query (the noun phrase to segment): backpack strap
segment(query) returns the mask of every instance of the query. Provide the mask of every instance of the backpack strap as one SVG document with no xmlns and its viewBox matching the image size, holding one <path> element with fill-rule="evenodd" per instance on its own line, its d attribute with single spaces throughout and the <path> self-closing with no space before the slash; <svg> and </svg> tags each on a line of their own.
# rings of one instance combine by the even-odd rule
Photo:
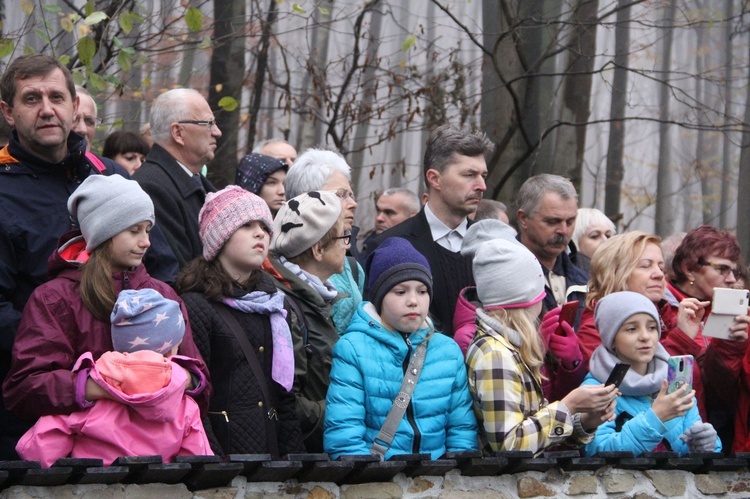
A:
<svg viewBox="0 0 750 499">
<path fill-rule="evenodd" d="M 382 459 L 387 452 L 397 431 L 398 427 L 411 400 L 412 395 L 417 383 L 422 370 L 426 354 L 428 343 L 432 336 L 431 332 L 416 349 L 411 359 L 404 376 L 400 390 L 393 402 L 393 404 L 378 434 L 375 438 L 371 448 L 371 452 L 378 454 Z"/>
<path fill-rule="evenodd" d="M 88 151 L 85 152 L 85 157 L 97 171 L 98 173 L 103 174 L 106 172 L 107 168 L 101 160 L 101 159 L 94 154 Z"/>
</svg>

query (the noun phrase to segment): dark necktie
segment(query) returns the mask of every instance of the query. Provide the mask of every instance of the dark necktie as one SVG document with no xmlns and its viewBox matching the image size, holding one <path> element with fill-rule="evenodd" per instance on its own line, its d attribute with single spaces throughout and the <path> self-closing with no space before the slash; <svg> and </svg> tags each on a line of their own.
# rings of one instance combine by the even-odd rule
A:
<svg viewBox="0 0 750 499">
<path fill-rule="evenodd" d="M 192 177 L 193 181 L 197 184 L 199 188 L 204 195 L 206 194 L 206 191 L 203 185 L 200 174 L 194 174 Z"/>
</svg>

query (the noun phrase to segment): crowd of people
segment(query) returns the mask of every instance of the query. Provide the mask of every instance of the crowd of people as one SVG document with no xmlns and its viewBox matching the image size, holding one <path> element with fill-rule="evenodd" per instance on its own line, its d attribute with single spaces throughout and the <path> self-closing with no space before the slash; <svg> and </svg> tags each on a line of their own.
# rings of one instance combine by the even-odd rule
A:
<svg viewBox="0 0 750 499">
<path fill-rule="evenodd" d="M 748 349 L 748 310 L 735 316 L 723 339 L 703 333 L 716 288 L 748 289 L 750 282 L 736 237 L 727 231 L 703 225 L 663 245 L 658 236 L 637 230 L 617 234 L 616 225 L 598 210 L 580 208 L 576 189 L 567 178 L 544 173 L 526 179 L 510 205 L 483 199 L 491 144 L 483 133 L 444 125 L 432 131 L 424 148 L 424 196 L 399 187 L 386 190 L 377 198 L 373 232 L 359 235 L 350 165 L 338 151 L 313 148 L 300 153 L 282 139 L 266 140 L 237 164 L 236 184 L 218 190 L 204 175 L 221 135 L 210 106 L 198 91 L 174 88 L 158 96 L 151 105 L 148 140 L 135 132 L 115 132 L 105 139 L 102 157 L 90 149 L 97 125 L 96 104 L 54 57 L 32 55 L 15 58 L 0 79 L 0 107 L 12 130 L 0 155 L 0 365 L 3 404 L 0 408 L 0 459 L 31 459 L 48 466 L 64 456 L 102 458 L 107 464 L 124 455 L 220 455 L 262 453 L 278 458 L 290 453 L 325 452 L 333 459 L 346 455 L 430 454 L 434 460 L 452 451 L 532 451 L 575 448 L 590 456 L 602 451 L 657 452 L 737 452 L 750 450 L 750 353 Z M 671 384 L 675 358 L 688 367 L 682 386 Z M 620 383 L 608 380 L 621 363 L 628 367 Z"/>
</svg>

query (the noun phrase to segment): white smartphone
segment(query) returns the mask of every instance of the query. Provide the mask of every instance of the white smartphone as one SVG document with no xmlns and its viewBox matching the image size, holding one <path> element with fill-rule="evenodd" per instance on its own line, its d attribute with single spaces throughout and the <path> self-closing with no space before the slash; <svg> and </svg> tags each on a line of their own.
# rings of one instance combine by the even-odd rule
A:
<svg viewBox="0 0 750 499">
<path fill-rule="evenodd" d="M 730 332 L 729 328 L 735 324 L 734 316 L 741 315 L 746 315 L 748 312 L 748 291 L 743 289 L 719 288 L 714 288 L 714 291 L 711 312 L 704 325 L 702 335 L 717 338 L 728 339 Z"/>
</svg>

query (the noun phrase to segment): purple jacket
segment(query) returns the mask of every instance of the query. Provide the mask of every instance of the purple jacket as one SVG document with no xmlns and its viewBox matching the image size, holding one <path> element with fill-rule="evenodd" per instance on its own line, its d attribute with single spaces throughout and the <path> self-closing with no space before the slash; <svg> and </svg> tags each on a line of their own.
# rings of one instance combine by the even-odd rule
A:
<svg viewBox="0 0 750 499">
<path fill-rule="evenodd" d="M 64 259 L 58 250 L 50 257 L 49 266 L 50 281 L 38 287 L 27 301 L 13 347 L 11 368 L 3 384 L 3 397 L 6 408 L 21 418 L 33 420 L 45 415 L 69 414 L 83 408 L 76 396 L 76 373 L 71 370 L 79 357 L 88 351 L 96 359 L 105 352 L 114 350 L 111 339 L 110 325 L 95 318 L 85 307 L 80 296 L 79 288 L 81 273 L 78 263 Z M 204 415 L 207 410 L 211 391 L 208 371 L 194 342 L 188 320 L 179 354 L 196 360 L 194 365 L 183 365 L 201 381 L 197 389 L 186 393 L 194 398 Z M 114 273 L 112 277 L 116 294 L 123 289 L 153 288 L 165 297 L 179 302 L 183 315 L 187 318 L 187 312 L 180 298 L 167 284 L 150 277 L 142 264 L 132 270 Z M 61 237 L 59 248 L 68 242 L 82 244 L 84 240 L 74 241 L 81 233 L 76 231 Z"/>
</svg>

